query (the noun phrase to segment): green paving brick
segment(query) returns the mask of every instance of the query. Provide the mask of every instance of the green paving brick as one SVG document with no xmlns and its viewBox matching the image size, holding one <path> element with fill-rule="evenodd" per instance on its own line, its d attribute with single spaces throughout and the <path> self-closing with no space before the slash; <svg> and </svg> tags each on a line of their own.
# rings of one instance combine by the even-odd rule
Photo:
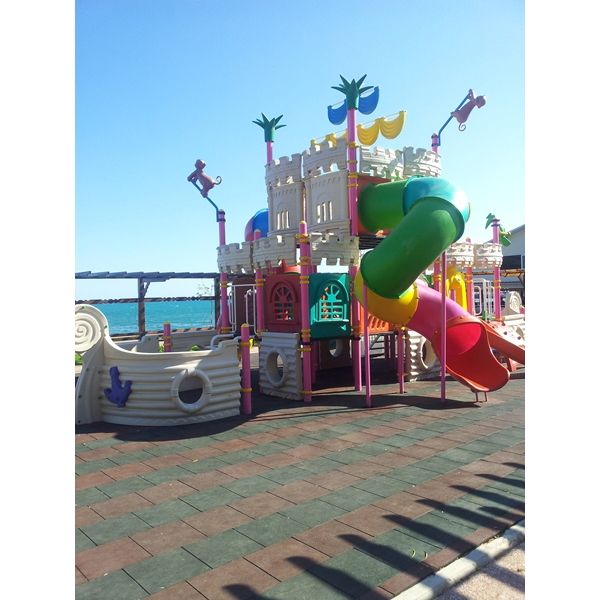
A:
<svg viewBox="0 0 600 600">
<path fill-rule="evenodd" d="M 228 466 L 229 463 L 216 457 L 210 457 L 208 458 L 198 459 L 197 461 L 193 461 L 181 463 L 179 466 L 187 472 L 185 476 L 189 476 L 189 472 L 194 474 L 206 472 L 219 469 Z"/>
<path fill-rule="evenodd" d="M 340 463 L 325 457 L 319 457 L 304 461 L 298 464 L 299 468 L 303 469 L 313 474 L 317 474 L 333 470 L 339 468 Z"/>
<path fill-rule="evenodd" d="M 276 443 L 282 444 L 290 448 L 294 448 L 303 445 L 312 444 L 316 441 L 306 435 L 295 435 L 297 436 L 283 437 L 279 438 Z"/>
<path fill-rule="evenodd" d="M 261 593 L 253 599 L 256 600 L 341 600 L 345 600 L 355 597 L 344 593 L 340 590 L 328 584 L 311 573 L 304 572 L 296 576 Z"/>
<path fill-rule="evenodd" d="M 438 474 L 431 470 L 419 466 L 415 465 L 407 465 L 393 470 L 386 473 L 386 476 L 394 478 L 413 484 L 417 484 L 435 478 Z"/>
<path fill-rule="evenodd" d="M 76 491 L 75 496 L 76 507 L 87 506 L 100 502 L 107 500 L 110 498 L 109 496 L 98 488 L 94 487 Z"/>
<path fill-rule="evenodd" d="M 214 441 L 212 437 L 205 436 L 207 437 L 199 437 L 182 440 L 181 439 L 178 443 L 188 449 L 192 449 L 214 445 Z"/>
<path fill-rule="evenodd" d="M 138 600 L 147 597 L 149 594 L 125 572 L 120 570 L 94 580 L 76 587 L 75 594 L 76 600 L 105 600 L 110 599 L 117 600 Z"/>
<path fill-rule="evenodd" d="M 461 523 L 455 520 L 446 517 L 446 514 L 441 511 L 435 510 L 422 516 L 417 519 L 418 522 L 430 525 L 438 528 L 446 533 L 451 534 L 457 537 L 466 537 L 478 529 L 478 526 L 472 523 Z"/>
<path fill-rule="evenodd" d="M 475 452 L 487 455 L 493 454 L 503 449 L 504 446 L 501 444 L 494 443 L 490 441 L 479 440 L 476 440 L 460 446 L 457 448 L 464 450 Z"/>
<path fill-rule="evenodd" d="M 351 488 L 364 490 L 385 498 L 405 489 L 412 487 L 411 483 L 385 475 L 378 475 L 378 476 L 356 483 L 352 484 Z"/>
<path fill-rule="evenodd" d="M 416 443 L 416 439 L 401 434 L 397 434 L 389 437 L 383 438 L 380 443 L 384 443 L 387 445 L 391 446 L 395 449 L 403 448 L 410 445 Z"/>
<path fill-rule="evenodd" d="M 118 463 L 113 461 L 109 459 L 100 459 L 100 460 L 85 462 L 78 463 L 75 467 L 75 473 L 78 475 L 83 475 L 100 471 L 118 466 Z"/>
<path fill-rule="evenodd" d="M 324 457 L 342 464 L 349 464 L 365 460 L 365 459 L 369 458 L 369 455 L 360 452 L 351 448 L 332 452 L 325 455 Z"/>
<path fill-rule="evenodd" d="M 313 527 L 326 522 L 346 512 L 346 510 L 323 501 L 319 499 L 316 499 L 297 506 L 280 511 L 280 514 L 299 522 L 309 527 Z"/>
<path fill-rule="evenodd" d="M 187 477 L 189 477 L 189 471 L 180 466 L 177 465 L 153 471 L 145 473 L 140 477 L 155 485 Z"/>
<path fill-rule="evenodd" d="M 81 528 L 82 531 L 94 542 L 98 545 L 123 537 L 146 530 L 151 528 L 148 524 L 134 514 L 127 514 L 121 516 L 101 521 Z"/>
<path fill-rule="evenodd" d="M 468 495 L 468 501 L 485 506 L 494 506 L 499 508 L 508 509 L 514 508 L 521 509 L 524 507 L 524 502 L 522 498 L 515 497 L 494 488 L 485 487 L 475 491 L 471 491 Z"/>
<path fill-rule="evenodd" d="M 183 547 L 196 557 L 213 568 L 251 553 L 262 548 L 260 544 L 233 529 Z"/>
<path fill-rule="evenodd" d="M 349 486 L 340 490 L 335 491 L 319 498 L 323 501 L 343 509 L 347 511 L 351 511 L 361 507 L 381 500 L 381 497 L 369 491 Z"/>
<path fill-rule="evenodd" d="M 250 477 L 223 484 L 223 487 L 236 494 L 243 497 L 248 497 L 256 495 L 262 492 L 266 492 L 280 485 L 276 482 L 259 475 Z"/>
<path fill-rule="evenodd" d="M 428 422 L 427 429 L 438 433 L 442 433 L 454 430 L 457 426 L 447 421 L 443 422 L 429 423 Z"/>
<path fill-rule="evenodd" d="M 166 523 L 182 519 L 199 512 L 197 509 L 180 499 L 175 499 L 135 512 L 134 514 L 153 527 L 157 527 Z"/>
<path fill-rule="evenodd" d="M 413 439 L 414 440 L 422 440 L 430 438 L 438 435 L 438 432 L 424 428 L 418 427 L 416 428 L 407 430 L 402 434 L 405 436 Z"/>
<path fill-rule="evenodd" d="M 435 552 L 439 551 L 440 547 L 427 541 L 416 538 L 400 530 L 394 529 L 368 541 L 364 540 L 357 541 L 356 545 L 358 549 L 391 566 L 398 570 L 406 570 Z"/>
<path fill-rule="evenodd" d="M 479 453 L 474 452 L 457 448 L 452 448 L 442 452 L 437 455 L 441 457 L 449 459 L 462 464 L 466 464 L 477 461 L 481 459 L 483 455 Z"/>
<path fill-rule="evenodd" d="M 385 454 L 387 452 L 392 451 L 397 449 L 396 447 L 380 442 L 373 441 L 361 445 L 356 448 L 359 451 L 370 456 L 376 456 Z"/>
<path fill-rule="evenodd" d="M 440 456 L 432 456 L 417 462 L 414 466 L 421 466 L 425 469 L 432 471 L 439 474 L 443 474 L 448 473 L 461 467 L 462 463 L 439 457 Z"/>
<path fill-rule="evenodd" d="M 461 497 L 445 506 L 444 508 L 439 510 L 446 519 L 464 524 L 468 526 L 485 527 L 494 527 L 499 525 L 494 515 L 489 510 L 482 506 L 469 501 L 466 497 Z"/>
<path fill-rule="evenodd" d="M 150 593 L 155 593 L 178 582 L 189 579 L 210 569 L 206 564 L 182 548 L 174 551 L 159 555 L 128 566 L 124 570 L 142 587 Z"/>
<path fill-rule="evenodd" d="M 246 449 L 229 452 L 219 456 L 217 460 L 215 457 L 215 464 L 220 463 L 220 466 L 214 466 L 215 469 L 243 462 L 256 458 L 261 455 L 254 448 L 250 449 Z M 288 448 L 283 446 L 281 447 L 286 449 Z"/>
<path fill-rule="evenodd" d="M 223 441 L 227 441 L 235 439 L 239 439 L 239 433 L 234 429 L 232 430 L 223 432 L 211 435 L 213 436 L 210 437 L 214 440 Z"/>
<path fill-rule="evenodd" d="M 216 507 L 240 500 L 243 497 L 221 486 L 216 486 L 206 490 L 202 490 L 187 496 L 182 500 L 201 511 L 206 511 Z"/>
<path fill-rule="evenodd" d="M 397 573 L 396 569 L 372 556 L 355 549 L 351 549 L 336 556 L 321 564 L 317 564 L 309 568 L 309 572 L 317 576 L 327 583 L 354 597 L 365 594 Z"/>
<path fill-rule="evenodd" d="M 113 498 L 131 493 L 151 487 L 151 482 L 141 477 L 138 476 L 129 478 L 98 486 L 98 489 L 102 491 L 106 495 L 111 498 Z"/>
<path fill-rule="evenodd" d="M 123 465 L 132 463 L 137 462 L 143 462 L 155 458 L 152 454 L 144 450 L 133 452 L 120 454 L 110 457 L 114 464 L 111 466 L 119 465 Z"/>
<path fill-rule="evenodd" d="M 312 440 L 313 444 L 315 440 L 320 441 L 327 440 L 332 438 L 337 437 L 337 433 L 332 431 L 328 429 L 315 430 L 317 431 L 307 432 L 305 435 Z"/>
<path fill-rule="evenodd" d="M 292 481 L 306 478 L 310 476 L 310 473 L 304 468 L 294 465 L 287 466 L 271 469 L 261 473 L 261 478 L 266 478 L 280 484 L 284 484 Z"/>
<path fill-rule="evenodd" d="M 123 443 L 123 441 L 115 438 L 104 438 L 104 439 L 88 441 L 78 445 L 79 448 L 85 450 L 85 449 L 90 450 L 108 447 L 115 446 Z"/>
<path fill-rule="evenodd" d="M 76 528 L 75 535 L 75 546 L 76 552 L 78 552 L 92 548 L 94 548 L 96 545 L 91 539 L 80 530 Z"/>
<path fill-rule="evenodd" d="M 265 547 L 287 538 L 307 528 L 305 525 L 280 514 L 276 513 L 271 515 L 257 519 L 249 523 L 236 527 L 237 531 Z"/>
<path fill-rule="evenodd" d="M 145 451 L 151 454 L 156 457 L 160 456 L 164 456 L 172 454 L 176 454 L 180 452 L 184 452 L 190 450 L 183 445 L 177 444 L 172 445 L 164 446 L 155 446 L 146 448 Z"/>
<path fill-rule="evenodd" d="M 262 456 L 266 456 L 284 451 L 289 449 L 288 446 L 278 442 L 273 441 L 268 443 L 257 446 L 252 449 L 254 453 Z M 242 459 L 246 461 L 246 458 Z"/>
</svg>

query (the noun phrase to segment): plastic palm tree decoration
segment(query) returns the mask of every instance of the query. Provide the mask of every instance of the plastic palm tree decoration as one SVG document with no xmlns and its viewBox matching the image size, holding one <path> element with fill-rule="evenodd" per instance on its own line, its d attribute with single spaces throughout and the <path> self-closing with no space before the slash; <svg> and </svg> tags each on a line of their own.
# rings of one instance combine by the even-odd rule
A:
<svg viewBox="0 0 600 600">
<path fill-rule="evenodd" d="M 511 244 L 510 236 L 511 238 L 511 232 L 506 230 L 501 226 L 499 226 L 499 240 L 502 245 L 506 247 Z M 497 217 L 493 214 L 489 213 L 486 218 L 486 223 L 485 228 L 487 229 L 494 221 L 498 221 Z"/>
<path fill-rule="evenodd" d="M 341 92 L 346 96 L 346 109 L 358 109 L 359 99 L 360 95 L 374 87 L 370 86 L 361 87 L 366 77 L 366 73 L 357 81 L 354 79 L 350 82 L 342 76 L 340 75 L 342 81 L 342 85 L 332 86 L 332 88 Z"/>
<path fill-rule="evenodd" d="M 267 163 L 272 162 L 272 144 L 274 140 L 274 135 L 276 130 L 286 126 L 285 124 L 279 124 L 279 121 L 283 118 L 283 114 L 276 118 L 268 119 L 262 112 L 261 115 L 262 119 L 257 119 L 252 122 L 260 127 L 264 130 L 264 139 L 267 146 Z"/>
</svg>

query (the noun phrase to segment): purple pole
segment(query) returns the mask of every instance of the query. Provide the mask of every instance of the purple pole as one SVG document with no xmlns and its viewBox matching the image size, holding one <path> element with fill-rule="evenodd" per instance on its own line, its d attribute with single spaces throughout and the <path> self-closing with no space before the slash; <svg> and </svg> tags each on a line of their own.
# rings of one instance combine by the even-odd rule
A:
<svg viewBox="0 0 600 600">
<path fill-rule="evenodd" d="M 252 412 L 251 391 L 252 393 L 251 380 L 250 351 L 249 330 L 249 325 L 245 323 L 241 325 L 241 340 L 239 344 L 241 348 L 242 368 L 242 386 L 241 390 L 242 396 L 242 413 L 249 416 Z"/>
<path fill-rule="evenodd" d="M 364 352 L 365 356 L 365 394 L 366 406 L 370 408 L 372 406 L 371 389 L 370 355 L 369 340 L 368 308 L 367 304 L 368 300 L 368 290 L 366 285 L 363 285 L 363 327 L 364 325 L 363 335 L 365 350 Z"/>
<path fill-rule="evenodd" d="M 257 268 L 255 274 L 256 296 L 256 315 L 255 332 L 259 338 L 264 330 L 264 287 L 265 280 L 263 277 L 262 269 Z M 256 230 L 254 233 L 254 242 L 260 238 L 260 231 Z"/>
<path fill-rule="evenodd" d="M 268 141 L 266 142 L 267 156 L 267 164 L 271 163 L 273 159 L 272 141 Z"/>
<path fill-rule="evenodd" d="M 220 302 L 221 308 L 220 329 L 220 333 L 228 333 L 231 331 L 231 327 L 227 297 L 228 280 L 226 272 L 220 272 Z M 225 211 L 219 209 L 217 212 L 217 219 L 219 226 L 219 245 L 223 247 L 226 243 L 225 228 Z"/>
<path fill-rule="evenodd" d="M 397 334 L 397 370 L 399 385 L 399 393 L 401 394 L 405 393 L 404 376 L 404 364 L 405 360 L 404 353 L 404 346 L 405 342 L 404 335 L 404 328 L 399 328 Z"/>
<path fill-rule="evenodd" d="M 444 404 L 446 400 L 446 332 L 446 291 L 445 287 L 446 275 L 446 252 L 443 252 L 441 256 L 441 278 L 442 282 L 441 289 L 442 298 L 441 307 L 441 325 L 440 356 L 440 370 L 441 392 L 441 400 Z"/>
<path fill-rule="evenodd" d="M 169 322 L 165 322 L 163 325 L 163 344 L 164 352 L 172 352 L 172 341 L 171 326 Z"/>
<path fill-rule="evenodd" d="M 494 269 L 494 316 L 497 321 L 501 320 L 501 302 L 500 298 L 501 284 L 500 267 L 496 266 Z M 500 244 L 499 232 L 500 228 L 500 223 L 499 219 L 494 219 L 492 222 L 493 240 L 494 244 Z"/>
</svg>

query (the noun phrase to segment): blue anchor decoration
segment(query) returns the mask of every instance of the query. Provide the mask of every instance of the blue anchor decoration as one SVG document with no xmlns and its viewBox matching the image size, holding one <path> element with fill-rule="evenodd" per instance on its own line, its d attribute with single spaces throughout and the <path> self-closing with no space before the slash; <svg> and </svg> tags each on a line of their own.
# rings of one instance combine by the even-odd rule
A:
<svg viewBox="0 0 600 600">
<path fill-rule="evenodd" d="M 112 388 L 104 388 L 104 392 L 106 399 L 120 407 L 124 407 L 131 392 L 132 381 L 128 380 L 122 384 L 120 380 L 120 374 L 117 366 L 113 366 L 109 370 Z"/>
</svg>

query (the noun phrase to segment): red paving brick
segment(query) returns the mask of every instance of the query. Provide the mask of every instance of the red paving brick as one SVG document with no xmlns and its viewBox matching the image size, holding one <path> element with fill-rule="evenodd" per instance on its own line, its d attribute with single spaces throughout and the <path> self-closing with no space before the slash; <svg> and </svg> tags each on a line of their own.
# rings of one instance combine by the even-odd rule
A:
<svg viewBox="0 0 600 600">
<path fill-rule="evenodd" d="M 77 454 L 78 457 L 87 462 L 108 458 L 112 456 L 121 454 L 117 448 L 118 447 L 106 447 L 89 450 Z"/>
<path fill-rule="evenodd" d="M 94 579 L 103 575 L 140 561 L 150 557 L 150 554 L 130 538 L 123 538 L 86 550 L 82 551 L 76 554 L 76 565 L 88 580 Z"/>
<path fill-rule="evenodd" d="M 417 563 L 413 566 L 400 572 L 396 575 L 382 583 L 380 587 L 393 595 L 396 595 L 419 582 L 421 580 L 429 575 L 433 572 L 431 568 L 420 563 Z"/>
<path fill-rule="evenodd" d="M 181 521 L 176 521 L 131 535 L 131 538 L 153 556 L 169 550 L 174 549 L 207 537 L 197 529 L 190 525 Z"/>
<path fill-rule="evenodd" d="M 75 479 L 75 488 L 77 491 L 88 488 L 98 486 L 116 481 L 101 471 L 87 474 L 78 476 Z"/>
<path fill-rule="evenodd" d="M 396 527 L 398 523 L 388 518 L 392 515 L 389 510 L 382 509 L 374 505 L 368 505 L 337 517 L 336 520 L 371 536 L 375 537 Z"/>
<path fill-rule="evenodd" d="M 114 480 L 122 480 L 156 470 L 150 466 L 142 463 L 129 463 L 129 464 L 103 469 L 103 472 Z"/>
<path fill-rule="evenodd" d="M 235 481 L 235 478 L 219 470 L 215 470 L 184 477 L 180 481 L 186 485 L 191 487 L 198 491 L 214 487 L 215 486 Z"/>
<path fill-rule="evenodd" d="M 304 571 L 296 559 L 302 559 L 310 561 L 314 563 L 321 563 L 329 559 L 329 556 L 297 540 L 292 538 L 277 543 L 264 549 L 255 552 L 244 557 L 267 573 L 281 581 L 284 581 Z"/>
<path fill-rule="evenodd" d="M 137 493 L 144 498 L 155 504 L 194 493 L 197 489 L 178 481 L 173 481 L 171 482 L 167 482 L 138 491 Z"/>
<path fill-rule="evenodd" d="M 177 454 L 188 459 L 193 460 L 195 459 L 200 460 L 205 458 L 209 458 L 221 455 L 223 452 L 219 450 L 215 447 L 210 446 L 208 447 L 203 447 L 186 450 L 179 451 Z"/>
<path fill-rule="evenodd" d="M 331 557 L 351 548 L 356 545 L 343 536 L 352 536 L 352 539 L 359 538 L 365 541 L 372 541 L 372 537 L 350 526 L 335 520 L 300 533 L 293 536 L 296 540 L 300 541 L 313 548 Z"/>
<path fill-rule="evenodd" d="M 216 568 L 210 571 L 189 579 L 189 583 L 204 595 L 209 600 L 242 600 L 260 593 L 278 583 L 278 580 L 272 577 L 251 563 L 242 558 Z"/>
<path fill-rule="evenodd" d="M 283 509 L 293 507 L 295 504 L 291 501 L 285 499 L 268 492 L 264 492 L 248 498 L 230 503 L 230 507 L 245 514 L 252 518 L 256 518 L 274 513 Z M 323 489 L 325 494 L 328 490 Z"/>
<path fill-rule="evenodd" d="M 286 484 L 272 490 L 271 493 L 296 504 L 310 500 L 326 494 L 331 491 L 306 481 L 294 481 L 294 482 Z"/>
<path fill-rule="evenodd" d="M 301 460 L 300 458 L 287 454 L 273 454 L 273 455 L 258 457 L 251 459 L 255 462 L 261 465 L 271 468 L 276 468 L 286 466 L 300 462 Z"/>
<path fill-rule="evenodd" d="M 160 469 L 178 465 L 189 462 L 189 459 L 185 457 L 178 454 L 171 455 L 160 456 L 142 461 L 147 465 L 155 469 Z"/>
<path fill-rule="evenodd" d="M 400 491 L 388 497 L 373 503 L 376 506 L 391 513 L 409 518 L 416 518 L 430 511 L 431 507 L 424 502 L 422 497 L 416 495 L 417 485 L 410 492 Z"/>
<path fill-rule="evenodd" d="M 75 511 L 75 526 L 79 528 L 87 526 L 97 522 L 103 520 L 103 517 L 89 507 L 84 506 L 82 507 L 77 507 Z"/>
<path fill-rule="evenodd" d="M 184 522 L 206 535 L 211 536 L 224 531 L 251 521 L 251 517 L 237 510 L 228 506 L 223 506 L 185 518 Z"/>
<path fill-rule="evenodd" d="M 306 479 L 306 481 L 333 491 L 363 480 L 359 477 L 346 473 L 345 473 L 340 470 L 334 470 L 315 475 Z"/>
<path fill-rule="evenodd" d="M 153 506 L 153 503 L 137 494 L 137 493 L 128 494 L 90 505 L 92 509 L 104 518 L 114 517 L 125 513 L 132 512 Z"/>
<path fill-rule="evenodd" d="M 268 470 L 269 467 L 260 464 L 252 460 L 248 460 L 240 463 L 218 468 L 219 471 L 226 474 L 231 477 L 237 479 L 248 477 L 259 474 Z"/>
<path fill-rule="evenodd" d="M 87 582 L 87 580 L 85 577 L 77 567 L 75 567 L 75 584 L 78 585 Z"/>
</svg>

